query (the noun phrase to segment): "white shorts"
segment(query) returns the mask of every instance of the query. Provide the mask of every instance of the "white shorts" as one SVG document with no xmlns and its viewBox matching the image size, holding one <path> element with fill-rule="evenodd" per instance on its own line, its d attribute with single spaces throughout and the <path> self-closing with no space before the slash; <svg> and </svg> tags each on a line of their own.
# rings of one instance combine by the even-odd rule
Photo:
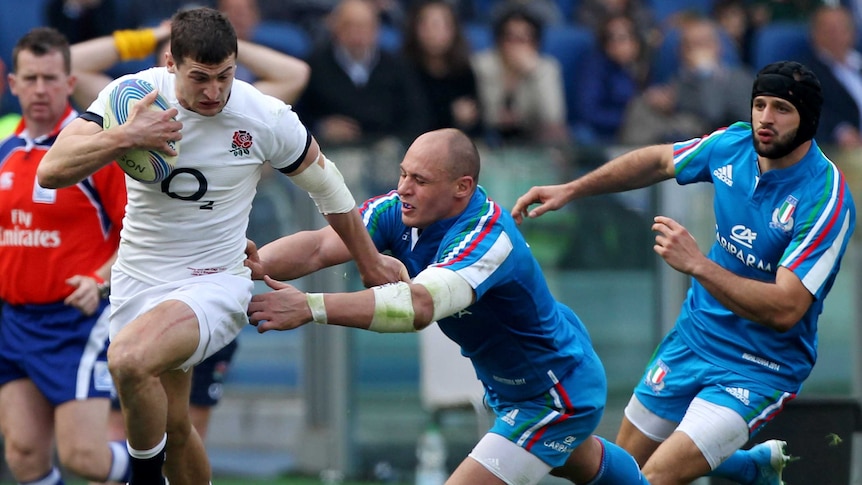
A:
<svg viewBox="0 0 862 485">
<path fill-rule="evenodd" d="M 212 355 L 232 341 L 248 323 L 247 310 L 253 292 L 253 283 L 248 277 L 222 273 L 199 276 L 155 286 L 144 283 L 124 273 L 115 270 L 112 274 L 110 334 L 111 339 L 130 322 L 167 300 L 179 300 L 188 305 L 196 315 L 199 324 L 200 336 L 198 347 L 189 359 L 182 363 L 178 368 L 186 370 Z"/>
<path fill-rule="evenodd" d="M 749 438 L 749 429 L 743 419 L 732 409 L 698 398 L 693 399 L 685 414 L 681 423 L 677 424 L 656 415 L 643 406 L 636 396 L 632 396 L 625 410 L 625 415 L 630 422 L 645 435 L 655 441 L 662 442 L 669 437 L 672 432 L 679 431 L 689 436 L 709 464 L 711 469 L 715 468 L 746 443 Z"/>
<path fill-rule="evenodd" d="M 551 466 L 545 463 L 540 459 L 520 446 L 495 433 L 487 433 L 483 437 L 468 455 L 508 485 L 535 485 L 551 471 Z"/>
</svg>

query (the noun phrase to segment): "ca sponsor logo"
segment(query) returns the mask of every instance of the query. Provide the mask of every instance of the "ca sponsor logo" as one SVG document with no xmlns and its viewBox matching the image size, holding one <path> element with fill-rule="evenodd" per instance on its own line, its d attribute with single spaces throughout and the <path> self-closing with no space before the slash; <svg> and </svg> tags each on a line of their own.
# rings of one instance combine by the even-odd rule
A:
<svg viewBox="0 0 862 485">
<path fill-rule="evenodd" d="M 735 225 L 731 230 L 731 239 L 740 244 L 750 249 L 753 247 L 753 244 L 757 237 L 757 233 L 748 228 L 743 225 Z"/>
</svg>

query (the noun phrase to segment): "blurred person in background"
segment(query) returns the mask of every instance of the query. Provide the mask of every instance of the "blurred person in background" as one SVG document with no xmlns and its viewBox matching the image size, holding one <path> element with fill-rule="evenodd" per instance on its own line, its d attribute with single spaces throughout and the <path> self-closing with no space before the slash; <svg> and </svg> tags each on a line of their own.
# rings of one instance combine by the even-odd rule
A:
<svg viewBox="0 0 862 485">
<path fill-rule="evenodd" d="M 535 14 L 518 1 L 507 5 L 493 23 L 494 47 L 474 54 L 471 61 L 478 80 L 479 103 L 482 110 L 482 118 L 490 132 L 489 136 L 504 143 L 565 143 L 569 141 L 569 133 L 566 121 L 566 102 L 560 63 L 555 58 L 540 52 L 544 26 Z"/>
<path fill-rule="evenodd" d="M 582 69 L 589 74 L 582 77 L 581 88 L 577 95 L 578 117 L 580 121 L 575 127 L 575 134 L 579 142 L 613 144 L 618 143 L 618 135 L 630 101 L 643 91 L 649 76 L 649 58 L 645 43 L 640 37 L 633 20 L 625 15 L 616 15 L 608 18 L 598 31 L 598 41 L 583 64 Z"/>
<path fill-rule="evenodd" d="M 646 44 L 647 51 L 652 51 L 658 47 L 662 40 L 663 34 L 647 0 L 580 0 L 575 10 L 574 23 L 590 29 L 597 36 L 608 18 L 623 16 L 630 18 L 634 23 L 639 36 Z"/>
<path fill-rule="evenodd" d="M 751 60 L 752 40 L 754 31 L 746 0 L 716 0 L 712 7 L 711 16 L 729 38 L 736 51 L 737 56 L 744 65 L 751 67 Z"/>
<path fill-rule="evenodd" d="M 679 68 L 668 83 L 649 86 L 642 94 L 633 99 L 625 116 L 620 136 L 620 143 L 635 145 L 666 142 L 701 135 L 713 130 L 750 117 L 750 105 L 747 100 L 753 77 L 745 67 L 731 65 L 722 58 L 719 28 L 711 19 L 696 16 L 684 19 L 680 25 Z"/>
<path fill-rule="evenodd" d="M 404 56 L 414 67 L 423 86 L 431 118 L 430 125 L 432 129 L 451 127 L 458 128 L 475 138 L 482 135 L 482 122 L 480 116 L 476 78 L 470 63 L 471 50 L 453 6 L 447 0 L 425 0 L 417 3 L 409 13 L 404 36 Z"/>
<path fill-rule="evenodd" d="M 128 28 L 134 21 L 129 14 L 117 0 L 48 0 L 45 4 L 43 16 L 47 25 L 55 28 L 66 36 L 70 44 L 109 34 L 116 29 Z"/>
<path fill-rule="evenodd" d="M 108 442 L 107 422 L 113 385 L 107 364 L 110 271 L 117 252 L 126 201 L 125 174 L 117 164 L 110 164 L 76 184 L 58 190 L 41 187 L 36 179 L 36 169 L 61 130 L 79 116 L 68 102 L 76 81 L 71 72 L 69 46 L 62 32 L 46 27 L 31 29 L 14 47 L 12 71 L 8 78 L 12 94 L 18 98 L 23 115 L 13 134 L 0 142 L 0 227 L 4 228 L 0 254 L 0 300 L 6 302 L 0 316 L 0 422 L 6 461 L 18 484 L 62 485 L 61 469 L 53 465 L 55 448 L 61 465 L 70 472 L 92 481 L 127 481 L 129 470 L 129 457 L 123 442 Z"/>
<path fill-rule="evenodd" d="M 381 49 L 379 43 L 379 17 L 375 5 L 367 0 L 341 0 L 327 19 L 330 38 L 313 52 L 308 61 L 312 72 L 308 86 L 297 104 L 297 109 L 317 136 L 330 143 L 353 143 L 370 142 L 392 137 L 408 141 L 426 129 L 429 117 L 421 85 L 413 70 L 402 56 Z"/>
<path fill-rule="evenodd" d="M 820 80 L 824 90 L 824 102 L 818 137 L 825 144 L 832 144 L 842 148 L 862 148 L 862 79 L 862 54 L 855 47 L 857 31 L 850 11 L 844 7 L 823 6 L 818 8 L 811 19 L 810 32 L 813 54 L 807 62 Z"/>
</svg>

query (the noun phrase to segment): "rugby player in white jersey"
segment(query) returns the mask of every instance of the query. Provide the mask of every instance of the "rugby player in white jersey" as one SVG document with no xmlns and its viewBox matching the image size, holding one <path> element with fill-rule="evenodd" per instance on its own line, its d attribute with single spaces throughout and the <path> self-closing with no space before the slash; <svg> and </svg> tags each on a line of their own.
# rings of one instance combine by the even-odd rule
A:
<svg viewBox="0 0 862 485">
<path fill-rule="evenodd" d="M 131 485 L 164 484 L 162 469 L 172 485 L 205 484 L 210 480 L 211 468 L 201 440 L 190 424 L 188 413 L 191 373 L 186 371 L 230 342 L 247 323 L 246 310 L 253 288 L 249 270 L 244 267 L 247 222 L 263 162 L 269 163 L 310 194 L 320 211 L 350 249 L 365 284 L 372 285 L 398 280 L 403 266 L 378 254 L 358 215 L 353 198 L 334 164 L 325 158 L 316 141 L 288 105 L 235 78 L 237 37 L 229 21 L 216 9 L 198 8 L 179 12 L 171 20 L 171 52 L 165 67 L 153 68 L 131 75 L 149 82 L 156 89 L 133 108 L 126 124 L 104 131 L 101 125 L 110 91 L 123 77 L 107 86 L 79 119 L 72 122 L 60 135 L 39 166 L 37 174 L 42 187 L 57 188 L 75 184 L 130 149 L 158 150 L 176 156 L 168 142 L 181 140 L 180 156 L 172 173 L 162 183 L 144 184 L 128 177 L 128 203 L 119 253 L 112 275 L 111 343 L 107 359 L 121 402 L 132 465 Z M 149 109 L 158 91 L 173 108 L 161 112 Z"/>
</svg>

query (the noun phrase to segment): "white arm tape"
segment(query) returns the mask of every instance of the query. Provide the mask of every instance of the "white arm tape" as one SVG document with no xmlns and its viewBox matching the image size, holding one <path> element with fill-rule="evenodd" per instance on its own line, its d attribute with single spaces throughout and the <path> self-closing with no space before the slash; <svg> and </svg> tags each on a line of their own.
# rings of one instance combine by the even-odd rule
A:
<svg viewBox="0 0 862 485">
<path fill-rule="evenodd" d="M 410 286 L 405 281 L 377 286 L 372 288 L 375 298 L 374 314 L 369 329 L 380 333 L 403 333 L 415 331 L 414 322 L 415 312 L 413 306 Z"/>
<path fill-rule="evenodd" d="M 452 315 L 468 307 L 473 302 L 474 294 L 473 289 L 465 279 L 452 270 L 432 266 L 423 270 L 413 279 L 413 283 L 423 285 L 431 295 L 433 303 L 433 321 Z"/>
<path fill-rule="evenodd" d="M 323 324 L 328 324 L 328 319 L 324 299 L 324 293 L 307 293 L 306 296 L 308 305 L 312 314 L 313 320 L 314 323 Z"/>
<path fill-rule="evenodd" d="M 290 176 L 292 181 L 298 186 L 308 192 L 321 214 L 340 214 L 350 212 L 356 205 L 352 195 L 345 183 L 342 175 L 334 163 L 324 156 L 324 167 L 315 161 L 299 174 Z"/>
</svg>

